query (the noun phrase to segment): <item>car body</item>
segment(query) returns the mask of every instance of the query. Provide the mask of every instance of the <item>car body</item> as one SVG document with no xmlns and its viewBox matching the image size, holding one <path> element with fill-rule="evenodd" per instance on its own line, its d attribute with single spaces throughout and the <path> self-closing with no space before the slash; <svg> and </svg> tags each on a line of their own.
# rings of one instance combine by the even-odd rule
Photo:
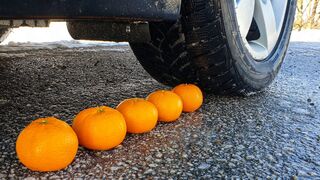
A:
<svg viewBox="0 0 320 180">
<path fill-rule="evenodd" d="M 2 25 L 17 26 L 21 25 L 28 26 L 38 26 L 33 24 L 28 24 L 28 21 L 33 20 L 70 20 L 74 19 L 81 20 L 98 20 L 121 21 L 131 22 L 138 21 L 151 21 L 174 20 L 178 19 L 181 5 L 181 0 L 106 0 L 51 0 L 47 1 L 39 0 L 25 0 L 22 2 L 19 0 L 2 0 L 0 8 L 0 18 L 2 21 Z M 11 23 L 4 24 L 4 20 L 10 20 Z M 24 22 L 21 24 L 17 23 L 20 21 Z"/>
</svg>

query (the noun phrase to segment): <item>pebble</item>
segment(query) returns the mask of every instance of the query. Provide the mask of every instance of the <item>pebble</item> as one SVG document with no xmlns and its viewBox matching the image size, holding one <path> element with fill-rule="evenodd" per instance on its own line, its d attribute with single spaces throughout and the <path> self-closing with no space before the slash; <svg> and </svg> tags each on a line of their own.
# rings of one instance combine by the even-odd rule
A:
<svg viewBox="0 0 320 180">
<path fill-rule="evenodd" d="M 183 153 L 182 156 L 183 158 L 187 158 L 189 156 L 185 153 Z"/>
<path fill-rule="evenodd" d="M 157 158 L 161 158 L 163 156 L 162 153 L 158 152 L 156 155 Z"/>
<path fill-rule="evenodd" d="M 153 169 L 149 169 L 145 171 L 144 174 L 150 174 L 154 173 L 154 170 Z"/>
<path fill-rule="evenodd" d="M 235 164 L 230 162 L 229 164 L 228 162 L 228 166 L 232 168 L 236 167 L 236 165 Z"/>
<path fill-rule="evenodd" d="M 267 157 L 268 160 L 272 162 L 276 162 L 275 158 L 270 154 L 268 154 Z"/>
<path fill-rule="evenodd" d="M 227 149 L 229 149 L 233 147 L 233 145 L 226 145 L 222 148 Z"/>
<path fill-rule="evenodd" d="M 158 166 L 157 164 L 150 164 L 147 166 L 154 168 Z"/>
<path fill-rule="evenodd" d="M 204 170 L 210 168 L 210 165 L 206 163 L 201 163 L 198 167 L 198 169 Z"/>
<path fill-rule="evenodd" d="M 110 169 L 112 170 L 110 171 L 118 171 L 116 170 L 120 169 L 120 167 L 114 166 L 113 165 Z"/>
<path fill-rule="evenodd" d="M 140 170 L 136 167 L 132 167 L 133 170 L 137 171 Z"/>
<path fill-rule="evenodd" d="M 244 147 L 246 146 L 241 145 L 237 146 L 238 151 L 239 150 L 242 150 L 246 148 Z"/>
<path fill-rule="evenodd" d="M 247 158 L 245 159 L 250 160 L 254 160 L 256 158 L 252 155 L 249 155 L 245 157 Z"/>
</svg>

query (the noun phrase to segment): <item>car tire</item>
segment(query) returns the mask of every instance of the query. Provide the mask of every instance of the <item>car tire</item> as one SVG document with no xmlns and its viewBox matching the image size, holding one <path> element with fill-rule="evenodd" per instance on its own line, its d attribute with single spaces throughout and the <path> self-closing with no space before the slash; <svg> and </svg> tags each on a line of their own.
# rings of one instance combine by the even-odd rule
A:
<svg viewBox="0 0 320 180">
<path fill-rule="evenodd" d="M 182 5 L 181 18 L 176 22 L 154 22 L 149 24 L 151 37 L 151 41 L 146 43 L 130 43 L 131 48 L 139 61 L 146 71 L 159 82 L 170 86 L 174 86 L 181 83 L 194 83 L 198 85 L 205 91 L 211 93 L 225 95 L 233 94 L 250 95 L 265 89 L 275 78 L 280 68 L 286 53 L 293 24 L 296 4 L 296 0 L 288 0 L 282 26 L 277 41 L 269 55 L 262 60 L 256 60 L 246 47 L 237 22 L 237 15 L 235 9 L 234 1 L 208 0 L 184 0 Z M 257 26 L 253 19 L 246 40 L 260 34 L 255 31 Z"/>
<path fill-rule="evenodd" d="M 7 28 L 0 28 L 0 44 L 2 42 L 7 38 L 11 31 L 11 29 Z"/>
</svg>

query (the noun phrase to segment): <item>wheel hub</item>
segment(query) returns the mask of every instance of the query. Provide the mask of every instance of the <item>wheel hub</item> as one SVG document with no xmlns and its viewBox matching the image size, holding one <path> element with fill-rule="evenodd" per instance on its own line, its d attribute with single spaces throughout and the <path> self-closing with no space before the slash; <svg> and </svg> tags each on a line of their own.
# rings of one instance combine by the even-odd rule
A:
<svg viewBox="0 0 320 180">
<path fill-rule="evenodd" d="M 241 36 L 244 43 L 249 52 L 255 60 L 260 61 L 264 60 L 273 50 L 279 38 L 283 24 L 284 19 L 287 8 L 288 0 L 234 0 L 235 7 L 238 25 Z M 258 34 L 258 38 L 252 38 L 252 33 Z"/>
</svg>

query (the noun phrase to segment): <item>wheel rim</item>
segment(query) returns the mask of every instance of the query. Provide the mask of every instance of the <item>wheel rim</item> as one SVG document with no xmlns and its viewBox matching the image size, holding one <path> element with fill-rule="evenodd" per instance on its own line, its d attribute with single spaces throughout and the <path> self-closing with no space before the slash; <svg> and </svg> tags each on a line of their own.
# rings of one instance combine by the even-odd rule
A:
<svg viewBox="0 0 320 180">
<path fill-rule="evenodd" d="M 256 61 L 261 61 L 268 57 L 273 50 L 279 38 L 282 28 L 285 15 L 287 8 L 288 0 L 234 0 L 237 19 L 238 24 L 240 33 L 243 41 L 245 45 L 249 52 Z"/>
</svg>

